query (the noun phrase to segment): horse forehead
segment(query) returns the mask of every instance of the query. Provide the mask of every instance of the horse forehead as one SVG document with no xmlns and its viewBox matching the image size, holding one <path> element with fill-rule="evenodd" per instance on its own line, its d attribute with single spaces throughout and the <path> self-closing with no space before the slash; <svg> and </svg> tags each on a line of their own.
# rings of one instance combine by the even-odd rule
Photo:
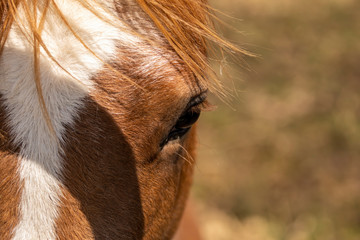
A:
<svg viewBox="0 0 360 240">
<path fill-rule="evenodd" d="M 154 114 L 166 111 L 186 105 L 189 98 L 197 92 L 202 92 L 201 88 L 197 87 L 196 80 L 183 64 L 173 52 L 161 52 L 157 49 L 152 48 L 148 46 L 140 46 L 136 49 L 130 48 L 119 48 L 117 55 L 120 57 L 113 59 L 112 68 L 105 66 L 93 79 L 98 87 L 94 94 L 101 95 L 107 99 L 112 99 L 112 103 L 120 102 L 122 104 L 116 104 L 112 105 L 112 109 L 122 109 L 129 112 L 138 111 L 147 111 L 151 108 Z M 113 67 L 129 79 L 120 78 L 114 72 Z"/>
</svg>

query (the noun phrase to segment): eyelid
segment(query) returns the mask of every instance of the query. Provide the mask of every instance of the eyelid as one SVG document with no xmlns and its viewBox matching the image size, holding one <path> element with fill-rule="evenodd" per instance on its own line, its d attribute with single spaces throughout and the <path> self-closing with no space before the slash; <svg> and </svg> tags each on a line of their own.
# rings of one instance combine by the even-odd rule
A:
<svg viewBox="0 0 360 240">
<path fill-rule="evenodd" d="M 186 107 L 184 112 L 186 112 L 190 110 L 195 107 L 202 105 L 206 100 L 207 96 L 207 91 L 204 91 L 197 95 L 192 97 L 188 103 Z"/>
<path fill-rule="evenodd" d="M 198 108 L 199 111 L 206 111 L 204 112 L 214 111 L 217 107 L 217 106 L 211 103 L 207 100 L 204 100 L 204 101 L 196 106 L 194 107 Z"/>
<path fill-rule="evenodd" d="M 195 111 L 199 112 L 204 111 L 212 111 L 216 109 L 216 105 L 211 104 L 207 99 L 207 91 L 204 92 L 196 96 L 191 99 L 182 115 L 187 112 L 191 110 L 191 111 Z"/>
<path fill-rule="evenodd" d="M 186 109 L 190 109 L 192 107 L 196 105 L 198 105 L 206 100 L 207 96 L 207 91 L 208 90 L 204 91 L 196 95 L 192 96 L 188 103 L 186 107 Z"/>
</svg>

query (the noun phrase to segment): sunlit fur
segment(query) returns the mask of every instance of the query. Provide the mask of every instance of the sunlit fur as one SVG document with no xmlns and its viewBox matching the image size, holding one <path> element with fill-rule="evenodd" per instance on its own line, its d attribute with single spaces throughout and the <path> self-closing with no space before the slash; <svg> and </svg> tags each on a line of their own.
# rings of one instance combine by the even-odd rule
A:
<svg viewBox="0 0 360 240">
<path fill-rule="evenodd" d="M 165 1 L 153 0 L 136 0 L 141 7 L 149 16 L 164 35 L 174 49 L 189 67 L 198 79 L 208 84 L 213 90 L 222 91 L 222 85 L 212 73 L 205 55 L 200 53 L 206 52 L 209 47 L 208 43 L 213 42 L 227 49 L 248 54 L 249 53 L 236 47 L 230 43 L 222 39 L 216 32 L 213 27 L 212 18 L 214 16 L 205 0 L 169 0 Z M 35 50 L 41 46 L 53 61 L 58 63 L 52 52 L 47 50 L 47 45 L 42 41 L 43 20 L 47 14 L 49 8 L 56 4 L 54 0 L 44 0 L 40 1 L 36 0 L 29 1 L 23 0 L 3 0 L 0 6 L 0 17 L 2 28 L 0 35 L 0 53 L 1 53 L 12 25 L 14 21 L 21 26 L 25 24 L 29 26 L 28 41 L 31 41 Z M 102 19 L 110 22 L 114 19 L 104 12 L 99 12 L 96 6 L 102 9 L 106 8 L 103 2 L 98 1 L 80 0 L 74 0 Z M 54 8 L 51 14 L 56 14 L 65 23 L 67 21 L 63 13 L 59 8 Z M 39 76 L 34 77 L 40 97 L 42 98 L 40 83 L 41 80 Z M 20 19 L 17 16 L 18 9 L 23 9 L 27 14 Z M 33 10 L 34 6 L 43 5 L 36 13 Z M 122 25 L 116 20 L 113 24 L 118 27 Z M 73 33 L 75 32 L 71 25 L 66 25 Z M 81 42 L 83 42 L 80 36 L 74 35 Z M 90 51 L 92 50 L 85 44 L 84 46 Z M 132 30 L 124 28 L 123 30 L 131 31 Z M 38 65 L 33 67 L 38 70 Z M 67 71 L 64 66 L 63 70 Z M 209 81 L 211 78 L 214 82 Z"/>
<path fill-rule="evenodd" d="M 190 96 L 213 86 L 208 80 L 207 41 L 212 41 L 230 49 L 236 49 L 218 36 L 212 28 L 208 7 L 205 2 L 193 0 L 171 0 L 167 1 L 143 0 L 115 2 L 78 0 L 61 1 L 53 0 L 10 0 L 1 2 L 0 106 L 1 163 L 16 162 L 16 167 L 10 164 L 0 166 L 0 172 L 12 174 L 0 183 L 0 198 L 9 200 L 14 194 L 14 201 L 5 202 L 0 199 L 1 209 L 6 210 L 0 221 L 3 237 L 16 240 L 33 239 L 87 239 L 116 239 L 120 238 L 169 239 L 174 232 L 184 206 L 191 181 L 193 161 L 185 159 L 194 154 L 194 128 L 185 141 L 172 144 L 159 151 L 158 145 L 163 135 L 183 111 Z M 128 7 L 138 15 L 124 20 L 118 17 L 128 12 L 120 9 Z M 110 214 L 104 214 L 112 205 L 117 206 Z M 156 166 L 147 164 L 155 160 L 160 159 Z M 100 158 L 102 165 L 97 165 Z M 6 216 L 13 220 L 6 221 Z"/>
<path fill-rule="evenodd" d="M 23 25 L 13 24 L 12 29 L 9 33 L 1 55 L 0 68 L 0 92 L 3 98 L 3 103 L 7 109 L 7 117 L 15 145 L 21 146 L 19 174 L 23 187 L 20 206 L 21 212 L 19 223 L 15 229 L 13 239 L 55 239 L 54 222 L 57 216 L 57 208 L 60 192 L 59 187 L 62 170 L 61 149 L 59 144 L 62 140 L 66 125 L 71 125 L 78 109 L 83 105 L 82 100 L 89 92 L 93 84 L 89 79 L 95 73 L 104 65 L 96 56 L 100 56 L 105 61 L 112 57 L 115 50 L 115 39 L 125 44 L 136 44 L 136 38 L 125 34 L 120 34 L 116 28 L 102 21 L 92 13 L 76 2 L 58 2 L 58 7 L 63 13 L 68 22 L 75 27 L 78 34 L 89 48 L 93 49 L 95 55 L 87 50 L 67 28 L 59 17 L 51 13 L 51 9 L 43 24 L 41 40 L 59 64 L 69 72 L 71 76 L 65 72 L 46 55 L 45 51 L 41 50 L 38 59 L 38 82 L 41 78 L 41 98 L 46 99 L 45 103 L 53 131 L 49 131 L 47 122 L 43 115 L 42 107 L 38 97 L 38 89 L 34 83 L 34 62 L 33 47 L 30 40 L 23 37 L 32 35 L 31 25 L 26 24 L 26 19 L 19 18 Z M 23 8 L 18 8 L 18 16 L 26 15 Z M 42 11 L 41 7 L 37 10 Z"/>
</svg>

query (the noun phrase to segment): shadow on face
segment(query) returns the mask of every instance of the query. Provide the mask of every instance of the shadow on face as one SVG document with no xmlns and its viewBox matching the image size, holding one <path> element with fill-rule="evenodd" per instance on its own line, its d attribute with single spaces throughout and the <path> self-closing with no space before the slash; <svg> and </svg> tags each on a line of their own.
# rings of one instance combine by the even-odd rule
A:
<svg viewBox="0 0 360 240">
<path fill-rule="evenodd" d="M 163 147 L 161 144 L 181 116 L 193 94 L 186 78 L 172 65 L 156 66 L 146 71 L 140 71 L 141 67 L 137 61 L 130 61 L 131 66 L 113 64 L 117 69 L 133 79 L 138 86 L 117 78 L 112 71 L 106 70 L 94 78 L 98 88 L 85 101 L 85 105 L 74 125 L 69 127 L 66 135 L 64 180 L 64 196 L 59 225 L 68 227 L 59 227 L 59 235 L 78 235 L 83 236 L 84 232 L 96 239 L 170 239 L 175 231 L 183 210 L 192 179 L 193 155 L 195 140 L 195 127 L 179 138 L 168 141 Z M 76 219 L 69 225 L 68 219 Z M 124 72 L 131 68 L 133 72 Z"/>
<path fill-rule="evenodd" d="M 144 153 L 136 157 L 133 151 L 135 142 L 130 142 L 128 136 L 122 132 L 117 121 L 101 105 L 87 98 L 85 110 L 80 115 L 73 127 L 68 130 L 65 150 L 64 193 L 63 205 L 58 224 L 68 228 L 59 228 L 59 236 L 71 234 L 80 236 L 86 232 L 92 233 L 95 239 L 169 239 L 175 230 L 180 217 L 191 181 L 192 165 L 180 143 L 173 143 L 165 147 L 154 157 L 153 153 Z M 193 148 L 186 145 L 192 145 L 194 134 L 192 130 L 184 144 L 187 151 L 192 152 Z M 140 131 L 138 127 L 132 127 L 133 131 Z M 138 138 L 142 137 L 139 132 Z M 128 126 L 128 131 L 132 129 Z M 149 162 L 149 158 L 154 158 Z"/>
</svg>

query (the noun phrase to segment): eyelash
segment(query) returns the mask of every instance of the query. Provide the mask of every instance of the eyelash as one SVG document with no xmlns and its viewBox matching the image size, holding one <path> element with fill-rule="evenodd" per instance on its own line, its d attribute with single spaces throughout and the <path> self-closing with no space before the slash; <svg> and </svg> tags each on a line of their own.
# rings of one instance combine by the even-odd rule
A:
<svg viewBox="0 0 360 240">
<path fill-rule="evenodd" d="M 199 107 L 195 106 L 194 106 L 181 115 L 178 120 L 174 126 L 170 131 L 166 139 L 161 142 L 160 147 L 162 148 L 170 141 L 172 141 L 180 138 L 186 134 L 191 128 L 193 124 L 197 121 L 200 115 L 200 111 Z"/>
</svg>

